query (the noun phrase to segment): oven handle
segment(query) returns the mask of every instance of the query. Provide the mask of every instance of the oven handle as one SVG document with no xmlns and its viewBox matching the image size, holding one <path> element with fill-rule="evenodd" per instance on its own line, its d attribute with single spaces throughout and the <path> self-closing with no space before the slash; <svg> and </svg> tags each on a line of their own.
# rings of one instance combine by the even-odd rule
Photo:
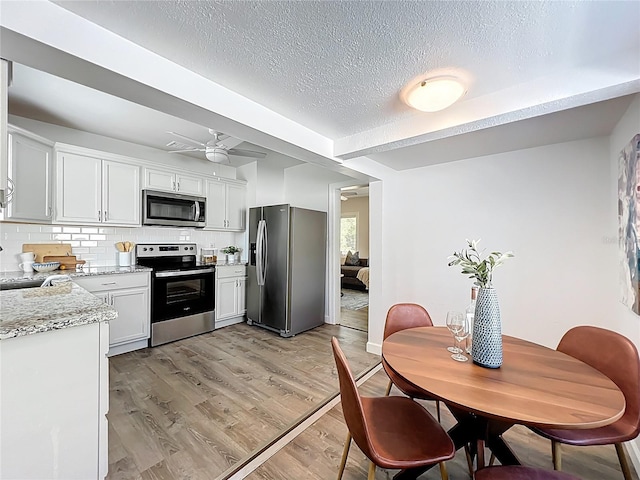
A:
<svg viewBox="0 0 640 480">
<path fill-rule="evenodd" d="M 211 268 L 206 269 L 190 270 L 180 271 L 160 272 L 155 273 L 155 278 L 177 277 L 178 276 L 190 276 L 207 273 L 213 273 L 215 269 Z"/>
<path fill-rule="evenodd" d="M 200 217 L 200 208 L 199 201 L 196 200 L 194 203 L 195 203 L 195 216 L 194 221 L 199 221 Z"/>
</svg>

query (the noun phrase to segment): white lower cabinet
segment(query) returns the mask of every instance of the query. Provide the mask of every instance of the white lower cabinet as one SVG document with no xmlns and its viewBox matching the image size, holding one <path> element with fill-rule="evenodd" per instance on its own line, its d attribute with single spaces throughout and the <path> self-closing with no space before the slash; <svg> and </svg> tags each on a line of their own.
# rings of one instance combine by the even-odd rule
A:
<svg viewBox="0 0 640 480">
<path fill-rule="evenodd" d="M 80 480 L 105 478 L 108 464 L 107 419 L 109 392 L 107 349 L 109 322 L 76 326 L 3 340 L 0 344 L 0 379 L 2 394 L 0 405 L 0 436 L 4 441 L 0 443 L 0 479 L 55 479 Z"/>
<path fill-rule="evenodd" d="M 246 309 L 246 266 L 241 265 L 216 266 L 216 306 L 215 327 L 218 328 L 236 323 L 243 322 Z"/>
<path fill-rule="evenodd" d="M 109 349 L 109 356 L 123 353 L 147 347 L 150 334 L 150 294 L 149 273 L 145 272 L 127 274 L 105 275 L 75 278 L 74 281 L 79 285 L 100 298 L 106 303 L 114 307 L 118 312 L 118 318 L 110 322 Z"/>
</svg>

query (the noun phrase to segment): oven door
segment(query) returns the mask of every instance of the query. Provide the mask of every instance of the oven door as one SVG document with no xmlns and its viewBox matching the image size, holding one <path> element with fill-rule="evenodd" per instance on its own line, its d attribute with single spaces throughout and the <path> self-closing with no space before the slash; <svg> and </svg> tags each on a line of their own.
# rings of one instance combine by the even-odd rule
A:
<svg viewBox="0 0 640 480">
<path fill-rule="evenodd" d="M 215 280 L 213 268 L 178 271 L 164 271 L 154 272 L 152 287 L 152 297 L 151 320 L 153 324 L 167 320 L 207 312 L 211 312 L 215 309 L 214 286 Z"/>
</svg>

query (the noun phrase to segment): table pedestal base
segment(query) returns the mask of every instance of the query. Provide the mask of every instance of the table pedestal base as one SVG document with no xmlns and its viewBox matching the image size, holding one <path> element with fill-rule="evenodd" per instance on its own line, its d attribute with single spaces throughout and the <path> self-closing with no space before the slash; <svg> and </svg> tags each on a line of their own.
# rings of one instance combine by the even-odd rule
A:
<svg viewBox="0 0 640 480">
<path fill-rule="evenodd" d="M 502 437 L 502 434 L 515 424 L 512 423 L 485 418 L 454 407 L 448 407 L 458 422 L 458 423 L 447 432 L 452 439 L 457 452 L 459 448 L 468 447 L 472 463 L 476 459 L 477 470 L 485 467 L 484 446 L 488 447 L 502 465 L 520 465 L 520 461 Z M 425 468 L 404 470 L 394 476 L 394 480 L 404 480 L 415 479 L 432 467 L 423 467 Z"/>
</svg>

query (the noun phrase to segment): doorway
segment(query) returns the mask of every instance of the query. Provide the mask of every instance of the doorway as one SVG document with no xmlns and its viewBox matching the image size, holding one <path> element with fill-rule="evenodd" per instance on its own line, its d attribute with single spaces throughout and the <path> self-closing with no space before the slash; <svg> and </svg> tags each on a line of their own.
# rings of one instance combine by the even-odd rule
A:
<svg viewBox="0 0 640 480">
<path fill-rule="evenodd" d="M 340 298 L 339 323 L 345 327 L 368 332 L 369 302 L 369 204 L 368 185 L 350 185 L 340 188 L 339 242 L 340 264 Z"/>
</svg>

